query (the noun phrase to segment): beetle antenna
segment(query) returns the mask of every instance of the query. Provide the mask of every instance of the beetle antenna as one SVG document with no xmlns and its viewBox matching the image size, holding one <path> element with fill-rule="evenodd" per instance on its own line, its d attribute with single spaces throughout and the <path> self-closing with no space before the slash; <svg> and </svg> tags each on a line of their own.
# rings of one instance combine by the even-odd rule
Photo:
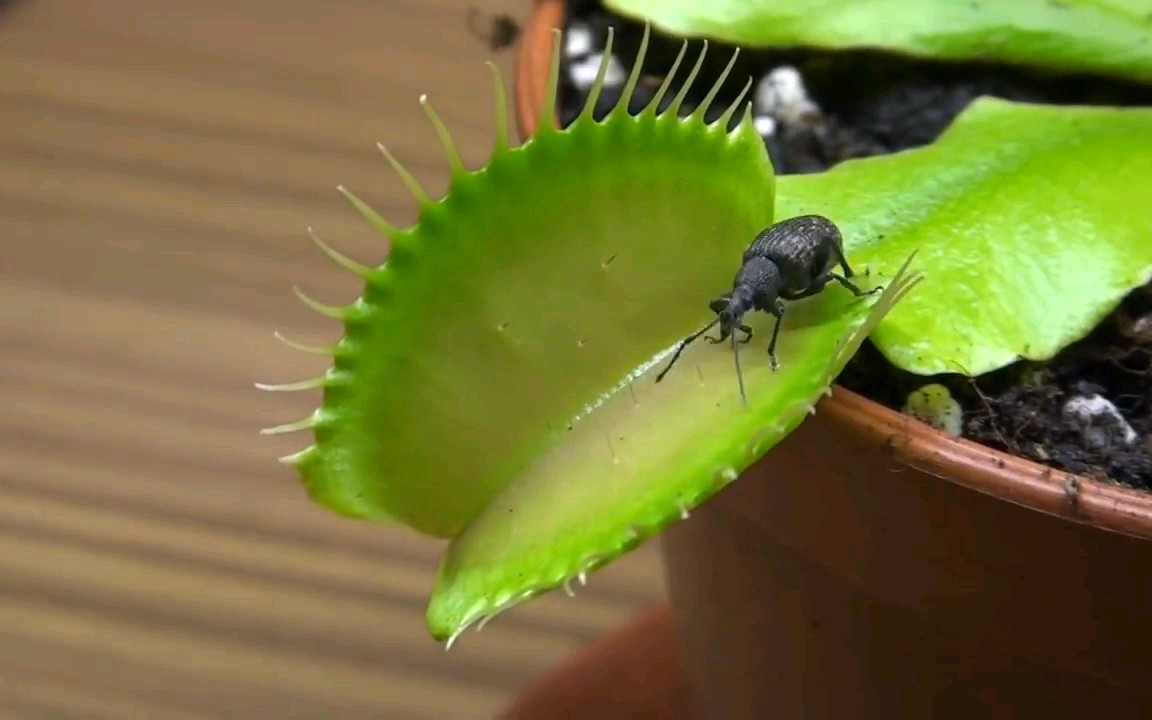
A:
<svg viewBox="0 0 1152 720">
<path fill-rule="evenodd" d="M 714 319 L 699 330 L 689 335 L 679 342 L 671 360 L 668 364 L 657 376 L 655 381 L 659 383 L 677 361 L 684 350 L 689 344 L 697 339 L 720 321 L 721 317 L 718 315 Z"/>
<path fill-rule="evenodd" d="M 747 406 L 747 402 L 739 352 L 739 344 L 736 340 L 736 332 L 733 332 L 730 337 L 734 356 L 735 367 L 738 380 L 742 404 Z"/>
</svg>

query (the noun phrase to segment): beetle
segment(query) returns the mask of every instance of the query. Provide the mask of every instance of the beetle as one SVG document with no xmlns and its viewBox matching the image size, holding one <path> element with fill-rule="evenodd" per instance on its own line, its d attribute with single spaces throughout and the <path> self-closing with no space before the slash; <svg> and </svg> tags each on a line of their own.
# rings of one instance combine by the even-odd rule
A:
<svg viewBox="0 0 1152 720">
<path fill-rule="evenodd" d="M 748 312 L 761 311 L 772 314 L 776 320 L 767 351 L 773 371 L 778 367 L 775 349 L 785 310 L 784 300 L 793 301 L 819 294 L 833 279 L 858 297 L 870 295 L 882 289 L 863 290 L 848 278 L 857 277 L 845 258 L 841 231 L 832 221 L 821 215 L 810 214 L 793 217 L 774 224 L 758 233 L 742 255 L 742 263 L 733 280 L 732 289 L 709 302 L 709 308 L 717 317 L 679 342 L 668 365 L 656 376 L 659 383 L 676 362 L 685 348 L 702 335 L 713 345 L 731 338 L 742 401 L 746 402 L 736 331 L 742 332 L 745 337 L 738 343 L 745 344 L 751 340 L 753 330 L 742 321 Z M 720 327 L 718 339 L 704 334 L 718 323 Z M 835 272 L 837 266 L 843 268 L 843 275 Z"/>
</svg>

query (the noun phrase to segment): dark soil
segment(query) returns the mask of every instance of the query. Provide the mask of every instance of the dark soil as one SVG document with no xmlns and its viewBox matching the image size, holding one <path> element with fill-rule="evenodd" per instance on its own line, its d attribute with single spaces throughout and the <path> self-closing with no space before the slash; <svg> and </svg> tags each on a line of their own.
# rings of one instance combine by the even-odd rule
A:
<svg viewBox="0 0 1152 720">
<path fill-rule="evenodd" d="M 909 392 L 933 381 L 947 386 L 964 409 L 963 436 L 1061 469 L 1152 491 L 1152 290 L 1150 285 L 1135 292 L 1092 333 L 1048 363 L 1019 363 L 975 379 L 957 375 L 915 376 L 892 367 L 869 342 L 838 378 L 838 384 L 897 410 L 903 407 Z M 1015 68 L 985 64 L 941 64 L 873 52 L 830 53 L 798 50 L 750 51 L 745 47 L 713 106 L 718 114 L 733 99 L 751 75 L 755 82 L 776 66 L 791 65 L 800 71 L 810 96 L 826 116 L 821 130 L 780 130 L 765 141 L 778 174 L 819 172 L 847 159 L 888 153 L 931 143 L 971 101 L 982 95 L 1055 104 L 1152 105 L 1152 88 L 1085 76 L 1044 76 Z M 1113 403 L 1140 438 L 1133 446 L 1117 441 L 1098 448 L 1087 444 L 1083 428 L 1064 418 L 1064 405 L 1072 397 L 1097 394 Z M 629 71 L 637 53 L 644 26 L 605 11 L 596 0 L 571 2 L 568 24 L 582 23 L 593 28 L 595 52 L 603 50 L 608 26 L 615 26 L 615 55 Z M 683 39 L 652 32 L 645 74 L 662 79 L 672 65 Z M 586 94 L 569 81 L 569 65 L 583 58 L 565 58 L 557 110 L 564 125 L 572 121 L 585 103 Z M 730 59 L 732 49 L 711 41 L 700 78 L 716 77 Z M 620 87 L 605 87 L 595 113 L 601 116 L 619 100 Z M 652 99 L 656 85 L 639 85 L 630 109 L 636 113 Z M 693 111 L 710 84 L 699 80 L 686 99 L 682 114 Z M 684 60 L 689 67 L 700 53 L 700 42 L 693 41 Z M 664 101 L 675 95 L 675 84 Z"/>
</svg>

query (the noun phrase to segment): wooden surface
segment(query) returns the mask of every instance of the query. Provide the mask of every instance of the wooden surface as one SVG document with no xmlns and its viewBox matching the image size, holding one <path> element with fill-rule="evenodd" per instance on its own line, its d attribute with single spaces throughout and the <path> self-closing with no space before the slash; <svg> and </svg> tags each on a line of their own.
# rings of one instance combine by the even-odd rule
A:
<svg viewBox="0 0 1152 720">
<path fill-rule="evenodd" d="M 325 359 L 286 349 L 273 338 L 274 329 L 304 343 L 332 342 L 340 327 L 306 310 L 290 294 L 294 282 L 323 301 L 344 303 L 360 291 L 358 279 L 334 266 L 307 240 L 307 226 L 358 260 L 380 262 L 384 245 L 333 190 L 343 182 L 397 222 L 410 222 L 415 207 L 374 146 L 384 140 L 433 192 L 442 189 L 447 171 L 417 101 L 427 91 L 473 166 L 487 154 L 492 124 L 487 48 L 465 30 L 465 0 L 213 0 L 185 3 L 144 0 L 22 0 L 0 13 L 0 389 L 0 718 L 486 718 L 553 662 L 661 593 L 655 549 L 649 545 L 594 576 L 575 599 L 556 592 L 502 616 L 446 653 L 426 633 L 422 617 L 441 545 L 401 530 L 343 519 L 307 501 L 293 472 L 275 459 L 301 446 L 303 436 L 260 437 L 259 428 L 305 416 L 317 395 L 260 393 L 251 383 L 306 379 L 322 370 Z M 498 0 L 485 6 L 523 18 L 528 2 Z M 494 58 L 511 79 L 512 55 Z"/>
</svg>

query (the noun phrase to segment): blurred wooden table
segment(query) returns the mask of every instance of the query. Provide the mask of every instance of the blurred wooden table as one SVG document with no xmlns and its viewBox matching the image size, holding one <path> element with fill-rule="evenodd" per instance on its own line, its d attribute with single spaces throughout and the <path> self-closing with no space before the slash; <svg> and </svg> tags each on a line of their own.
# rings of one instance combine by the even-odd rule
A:
<svg viewBox="0 0 1152 720">
<path fill-rule="evenodd" d="M 535 675 L 660 592 L 654 548 L 643 549 L 596 575 L 575 600 L 557 592 L 505 615 L 446 652 L 426 634 L 422 616 L 441 544 L 403 531 L 343 519 L 307 501 L 293 473 L 274 459 L 300 446 L 302 436 L 260 437 L 258 428 L 303 416 L 317 400 L 313 394 L 261 394 L 253 381 L 282 382 L 316 375 L 325 360 L 286 349 L 273 338 L 274 329 L 302 342 L 331 342 L 339 327 L 305 309 L 290 295 L 293 282 L 327 302 L 345 302 L 359 291 L 358 279 L 334 267 L 307 240 L 306 226 L 363 262 L 380 262 L 383 244 L 333 190 L 345 183 L 399 223 L 411 220 L 414 206 L 374 146 L 384 140 L 431 190 L 442 189 L 447 172 L 416 99 L 426 91 L 454 132 L 469 165 L 483 160 L 491 139 L 488 49 L 465 29 L 466 0 L 209 0 L 201 2 L 22 0 L 0 13 L 0 394 L 5 412 L 0 417 L 0 718 L 486 718 Z M 523 17 L 527 0 L 498 0 L 485 7 Z M 496 58 L 511 80 L 511 53 Z"/>
</svg>

